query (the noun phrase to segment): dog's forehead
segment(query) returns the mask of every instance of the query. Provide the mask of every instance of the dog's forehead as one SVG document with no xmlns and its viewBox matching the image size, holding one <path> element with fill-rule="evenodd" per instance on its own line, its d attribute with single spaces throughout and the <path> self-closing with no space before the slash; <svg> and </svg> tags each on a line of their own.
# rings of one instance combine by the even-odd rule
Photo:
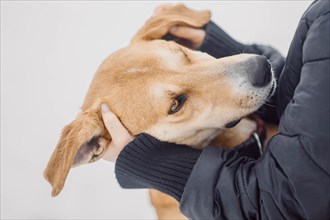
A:
<svg viewBox="0 0 330 220">
<path fill-rule="evenodd" d="M 127 48 L 122 56 L 126 57 L 127 61 L 127 68 L 126 73 L 132 74 L 137 73 L 152 71 L 159 68 L 164 68 L 177 70 L 178 68 L 177 63 L 182 59 L 182 55 L 178 49 L 180 46 L 173 42 L 169 42 L 162 40 L 153 40 L 155 41 L 145 42 L 139 43 Z"/>
</svg>

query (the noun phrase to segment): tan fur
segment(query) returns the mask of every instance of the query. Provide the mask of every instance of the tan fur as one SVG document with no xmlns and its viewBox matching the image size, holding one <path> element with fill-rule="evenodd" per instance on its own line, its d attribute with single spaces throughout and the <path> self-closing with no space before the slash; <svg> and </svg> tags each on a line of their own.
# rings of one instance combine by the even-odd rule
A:
<svg viewBox="0 0 330 220">
<path fill-rule="evenodd" d="M 225 124 L 243 117 L 258 109 L 264 102 L 270 90 L 270 86 L 263 88 L 253 88 L 246 82 L 246 77 L 243 73 L 245 66 L 241 63 L 255 55 L 245 54 L 220 59 L 216 59 L 204 53 L 193 51 L 175 43 L 162 40 L 157 40 L 165 35 L 171 27 L 179 24 L 200 27 L 206 24 L 210 18 L 210 11 L 199 12 L 190 10 L 181 5 L 179 5 L 163 12 L 160 16 L 152 17 L 138 32 L 128 47 L 119 50 L 106 58 L 97 71 L 88 92 L 80 113 L 75 120 L 64 128 L 60 140 L 51 157 L 44 173 L 45 177 L 52 186 L 52 196 L 58 195 L 61 191 L 71 166 L 87 162 L 94 162 L 101 157 L 111 139 L 102 121 L 100 107 L 102 103 L 106 103 L 114 112 L 129 131 L 134 135 L 144 132 L 148 133 L 163 141 L 169 141 L 181 144 L 186 144 L 196 148 L 201 148 L 207 145 L 217 136 L 222 133 L 222 137 L 236 137 L 230 144 L 226 141 L 230 146 L 241 141 L 234 133 L 241 132 L 234 129 L 225 131 Z M 175 97 L 185 93 L 187 100 L 180 111 L 174 114 L 168 113 Z M 86 147 L 93 138 L 100 138 L 93 149 L 93 153 L 86 152 Z M 154 204 L 162 206 L 153 199 Z M 243 128 L 246 126 L 237 126 Z"/>
<path fill-rule="evenodd" d="M 154 206 L 158 217 L 158 219 L 174 219 L 172 220 L 188 219 L 180 212 L 179 207 L 179 203 L 173 198 L 169 196 L 168 195 L 156 190 L 149 190 L 149 193 L 152 205 Z"/>
</svg>

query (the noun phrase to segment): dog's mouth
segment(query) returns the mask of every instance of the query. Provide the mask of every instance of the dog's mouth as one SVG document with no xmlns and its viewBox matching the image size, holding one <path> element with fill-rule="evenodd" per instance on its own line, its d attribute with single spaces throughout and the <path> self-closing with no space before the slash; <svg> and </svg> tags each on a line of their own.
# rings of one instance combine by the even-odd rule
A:
<svg viewBox="0 0 330 220">
<path fill-rule="evenodd" d="M 240 124 L 238 123 L 242 120 L 240 119 L 236 120 L 235 120 L 226 124 L 225 127 L 228 128 L 232 128 L 236 126 L 238 124 Z"/>
</svg>

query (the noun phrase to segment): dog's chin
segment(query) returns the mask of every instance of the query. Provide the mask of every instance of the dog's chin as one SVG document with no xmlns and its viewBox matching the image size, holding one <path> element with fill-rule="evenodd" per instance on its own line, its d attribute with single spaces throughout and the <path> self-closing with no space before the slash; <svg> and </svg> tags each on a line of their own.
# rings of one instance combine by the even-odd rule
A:
<svg viewBox="0 0 330 220">
<path fill-rule="evenodd" d="M 234 120 L 230 122 L 225 125 L 226 128 L 232 128 L 236 126 L 238 124 L 240 124 L 238 123 L 242 120 L 240 119 L 236 120 Z"/>
</svg>

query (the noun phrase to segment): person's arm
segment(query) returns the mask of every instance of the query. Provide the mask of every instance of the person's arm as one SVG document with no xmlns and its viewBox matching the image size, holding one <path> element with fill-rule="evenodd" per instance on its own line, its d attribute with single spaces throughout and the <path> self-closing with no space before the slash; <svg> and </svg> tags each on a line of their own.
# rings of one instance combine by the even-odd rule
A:
<svg viewBox="0 0 330 220">
<path fill-rule="evenodd" d="M 122 150 L 116 162 L 115 171 L 117 179 L 121 187 L 126 188 L 147 188 L 156 189 L 167 194 L 180 201 L 186 183 L 196 162 L 202 153 L 202 150 L 197 150 L 185 145 L 179 145 L 167 142 L 163 142 L 145 133 L 139 135 Z M 260 156 L 258 146 L 254 145 L 243 145 L 232 151 L 251 158 L 257 158 Z"/>
<path fill-rule="evenodd" d="M 180 201 L 182 211 L 186 216 L 195 219 L 326 219 L 330 216 L 329 201 L 330 170 L 328 157 L 330 148 L 329 137 L 330 130 L 329 125 L 329 108 L 330 53 L 329 49 L 320 47 L 330 41 L 328 33 L 330 22 L 330 13 L 315 21 L 311 26 L 303 46 L 304 55 L 300 81 L 296 88 L 291 100 L 282 116 L 278 134 L 270 140 L 264 154 L 257 160 L 247 156 L 244 151 L 235 149 L 230 150 L 208 147 L 201 152 L 182 146 L 177 148 L 176 145 L 161 142 L 149 135 L 143 134 L 134 139 L 119 155 L 116 164 L 116 176 L 121 186 L 125 188 L 155 188 L 167 193 Z"/>
<path fill-rule="evenodd" d="M 116 162 L 115 172 L 118 182 L 122 188 L 145 188 L 156 189 L 171 196 L 177 200 L 180 201 L 184 187 L 193 167 L 201 153 L 201 150 L 193 149 L 187 146 L 174 144 L 175 143 L 162 142 L 155 138 L 147 134 L 144 133 L 139 135 L 122 150 Z"/>
<path fill-rule="evenodd" d="M 329 84 L 330 80 L 330 49 L 325 47 L 330 40 L 330 14 L 328 13 L 315 21 L 310 27 L 303 46 L 297 41 L 291 46 L 292 50 L 303 50 L 300 83 L 287 93 L 292 95 L 282 115 L 278 134 L 269 142 L 265 152 L 259 160 L 253 160 L 234 152 L 210 147 L 204 150 L 193 170 L 187 182 L 181 201 L 181 211 L 190 218 L 199 219 L 328 219 L 330 215 L 329 205 L 330 201 L 330 166 L 329 162 L 330 148 L 329 138 L 330 130 Z M 283 73 L 286 81 L 283 86 L 291 82 L 296 76 L 287 71 Z M 303 23 L 300 27 L 306 27 Z M 306 18 L 305 22 L 309 22 Z"/>
</svg>

